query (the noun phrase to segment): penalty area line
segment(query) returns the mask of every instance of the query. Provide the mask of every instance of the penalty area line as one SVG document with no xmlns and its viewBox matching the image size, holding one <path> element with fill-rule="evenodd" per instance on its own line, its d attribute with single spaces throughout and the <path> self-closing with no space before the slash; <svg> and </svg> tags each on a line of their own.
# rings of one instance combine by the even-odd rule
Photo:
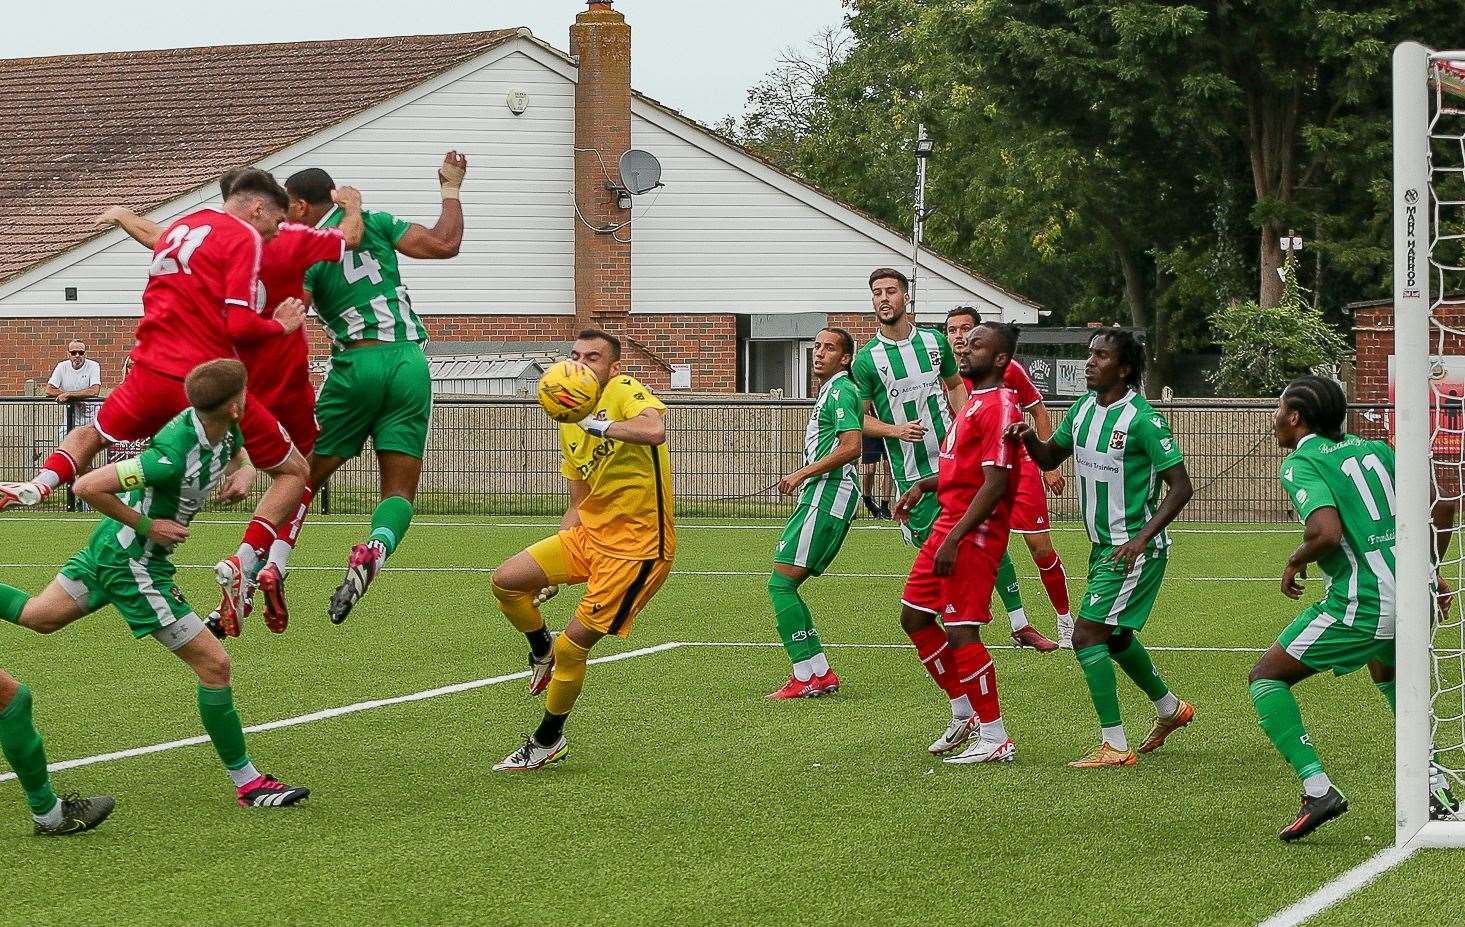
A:
<svg viewBox="0 0 1465 927">
<path fill-rule="evenodd" d="M 436 698 L 512 681 L 528 678 L 531 672 L 527 670 L 487 678 L 448 685 L 399 696 L 363 701 L 288 718 L 244 727 L 245 734 L 253 734 L 293 727 L 379 708 Z M 175 749 L 209 743 L 208 736 L 197 736 L 166 742 L 47 764 L 52 773 L 111 761 L 159 753 Z M 685 646 L 679 642 L 670 642 L 592 659 L 586 662 L 592 665 L 611 663 L 673 650 Z M 0 773 L 0 782 L 17 779 L 15 772 Z"/>
<path fill-rule="evenodd" d="M 1329 881 L 1307 896 L 1293 903 L 1260 923 L 1257 927 L 1298 927 L 1365 887 L 1380 876 L 1402 864 L 1414 855 L 1418 848 L 1410 845 L 1383 849 L 1358 865 Z"/>
</svg>

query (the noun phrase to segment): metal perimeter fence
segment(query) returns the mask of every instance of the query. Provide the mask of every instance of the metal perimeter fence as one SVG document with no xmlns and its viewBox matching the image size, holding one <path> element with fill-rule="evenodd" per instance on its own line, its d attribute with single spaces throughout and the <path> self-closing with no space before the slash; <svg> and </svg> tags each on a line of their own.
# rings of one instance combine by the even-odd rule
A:
<svg viewBox="0 0 1465 927">
<path fill-rule="evenodd" d="M 421 514 L 561 515 L 569 497 L 561 472 L 556 430 L 533 400 L 488 397 L 437 401 L 416 506 Z M 668 430 L 677 512 L 686 516 L 782 517 L 792 511 L 793 499 L 778 494 L 776 481 L 802 464 L 803 435 L 813 401 L 746 397 L 668 400 Z M 1273 400 L 1215 400 L 1155 403 L 1170 420 L 1197 493 L 1179 520 L 1202 523 L 1286 522 L 1294 517 L 1276 476 L 1282 455 L 1272 439 Z M 67 430 L 91 420 L 97 401 L 61 404 L 42 398 L 0 398 L 0 481 L 28 479 Z M 319 498 L 320 508 L 327 513 L 367 514 L 379 499 L 375 458 L 368 453 L 342 467 Z M 1351 409 L 1350 430 L 1373 438 L 1388 435 L 1390 406 L 1358 404 Z M 1078 520 L 1077 494 L 1071 488 L 1050 500 L 1054 521 Z M 46 504 L 47 509 L 76 508 L 74 500 L 58 498 Z M 1066 403 L 1049 404 L 1056 424 Z M 111 455 L 137 453 L 136 445 Z"/>
</svg>

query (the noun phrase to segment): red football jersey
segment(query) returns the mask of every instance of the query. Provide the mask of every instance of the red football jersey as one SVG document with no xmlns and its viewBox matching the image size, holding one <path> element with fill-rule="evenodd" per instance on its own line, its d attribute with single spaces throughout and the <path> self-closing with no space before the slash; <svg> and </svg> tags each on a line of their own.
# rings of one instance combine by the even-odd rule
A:
<svg viewBox="0 0 1465 927">
<path fill-rule="evenodd" d="M 248 223 L 216 208 L 204 207 L 173 222 L 158 241 L 143 294 L 143 317 L 136 330 L 136 344 L 131 354 L 133 361 L 165 375 L 181 378 L 199 364 L 211 360 L 237 356 L 228 325 L 229 311 L 240 309 L 254 311 L 262 249 L 261 235 Z"/>
<path fill-rule="evenodd" d="M 260 273 L 261 302 L 260 315 L 271 319 L 276 307 L 286 298 L 304 299 L 303 279 L 305 271 L 316 262 L 341 260 L 345 245 L 344 237 L 338 228 L 320 229 L 296 223 L 283 223 L 277 236 L 264 244 Z M 273 409 L 275 402 L 296 402 L 314 398 L 308 377 L 309 347 L 306 332 L 304 326 L 289 335 L 239 343 L 237 351 L 249 370 L 251 390 Z"/>
<path fill-rule="evenodd" d="M 939 455 L 938 494 L 941 512 L 933 528 L 935 533 L 949 531 L 964 515 L 985 482 L 984 466 L 994 466 L 1012 469 L 1005 493 L 989 516 L 965 538 L 984 548 L 1005 550 L 1010 530 L 1012 504 L 1018 487 L 1018 444 L 1003 437 L 1007 427 L 1022 420 L 1014 391 L 1003 386 L 974 391 L 954 420 Z"/>
</svg>

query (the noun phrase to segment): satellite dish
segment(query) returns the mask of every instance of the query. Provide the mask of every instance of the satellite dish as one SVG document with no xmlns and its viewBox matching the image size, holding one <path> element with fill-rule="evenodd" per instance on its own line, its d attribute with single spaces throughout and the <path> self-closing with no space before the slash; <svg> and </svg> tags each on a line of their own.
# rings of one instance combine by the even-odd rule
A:
<svg viewBox="0 0 1465 927">
<path fill-rule="evenodd" d="M 649 152 L 639 149 L 630 149 L 620 157 L 618 167 L 622 185 L 630 193 L 634 195 L 643 194 L 660 186 L 661 166 L 659 160 Z"/>
</svg>

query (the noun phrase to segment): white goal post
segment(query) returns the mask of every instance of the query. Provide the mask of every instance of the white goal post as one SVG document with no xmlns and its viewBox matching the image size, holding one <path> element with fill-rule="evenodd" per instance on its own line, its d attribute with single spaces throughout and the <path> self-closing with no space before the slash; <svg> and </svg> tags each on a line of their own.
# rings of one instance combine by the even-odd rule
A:
<svg viewBox="0 0 1465 927">
<path fill-rule="evenodd" d="M 1435 623 L 1433 497 L 1459 497 L 1465 432 L 1458 421 L 1436 412 L 1447 347 L 1464 333 L 1456 313 L 1465 303 L 1449 290 L 1465 288 L 1465 268 L 1452 258 L 1465 226 L 1465 101 L 1449 65 L 1465 62 L 1465 52 L 1437 52 L 1413 41 L 1398 45 L 1393 54 L 1393 247 L 1395 332 L 1393 375 L 1397 458 L 1396 739 L 1396 843 L 1401 846 L 1465 846 L 1465 821 L 1429 819 L 1432 759 L 1460 791 L 1457 775 L 1465 771 L 1465 690 L 1460 669 L 1465 648 L 1458 601 Z M 1439 565 L 1441 577 L 1459 591 L 1465 568 L 1460 537 L 1452 537 L 1452 546 Z M 1436 457 L 1442 435 L 1452 451 Z"/>
</svg>

